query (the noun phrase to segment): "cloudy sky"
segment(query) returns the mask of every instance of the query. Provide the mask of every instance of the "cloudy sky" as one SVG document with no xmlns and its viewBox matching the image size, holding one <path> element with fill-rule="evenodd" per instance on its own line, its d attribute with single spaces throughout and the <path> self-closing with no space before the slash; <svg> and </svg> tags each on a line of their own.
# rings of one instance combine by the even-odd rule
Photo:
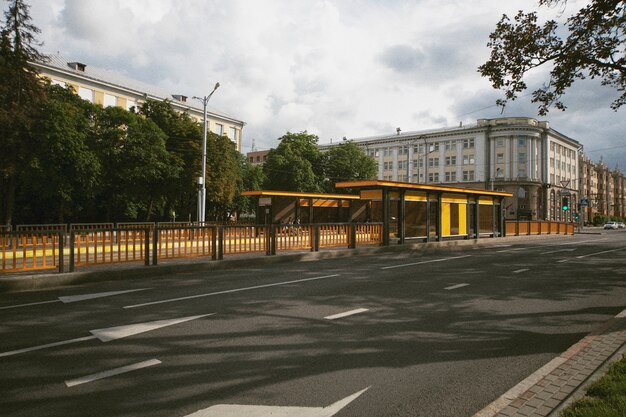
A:
<svg viewBox="0 0 626 417">
<path fill-rule="evenodd" d="M 319 135 L 321 144 L 342 138 L 394 133 L 398 126 L 405 132 L 475 123 L 478 118 L 501 117 L 500 109 L 493 104 L 499 95 L 476 70 L 488 57 L 487 38 L 504 12 L 512 17 L 519 9 L 530 11 L 538 8 L 536 0 L 129 0 L 30 0 L 32 21 L 41 29 L 42 52 L 61 54 L 73 60 L 119 72 L 136 79 L 159 86 L 177 94 L 205 96 L 218 80 L 221 86 L 211 99 L 212 106 L 247 123 L 243 133 L 242 152 L 250 151 L 253 139 L 257 150 L 277 146 L 277 138 L 288 132 L 306 131 Z M 502 115 L 534 117 L 549 121 L 552 128 L 581 142 L 590 157 L 626 171 L 626 108 L 614 113 L 609 106 L 618 94 L 592 80 L 577 84 L 565 98 L 567 112 L 553 111 L 541 118 L 527 96 L 511 104 Z M 541 9 L 542 16 L 563 20 L 586 2 L 569 0 L 565 9 Z M 528 79 L 530 86 L 544 81 L 540 70 Z"/>
</svg>

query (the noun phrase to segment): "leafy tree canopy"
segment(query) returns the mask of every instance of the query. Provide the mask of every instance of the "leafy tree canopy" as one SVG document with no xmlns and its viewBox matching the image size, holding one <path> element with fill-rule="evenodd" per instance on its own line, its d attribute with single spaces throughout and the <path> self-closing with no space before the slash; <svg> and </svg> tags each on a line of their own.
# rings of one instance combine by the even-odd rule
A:
<svg viewBox="0 0 626 417">
<path fill-rule="evenodd" d="M 369 156 L 352 141 L 347 141 L 335 146 L 331 147 L 325 155 L 326 159 L 326 175 L 328 179 L 327 189 L 330 193 L 335 191 L 334 183 L 342 181 L 361 180 L 376 178 L 377 170 L 377 165 L 374 159 Z"/>
<path fill-rule="evenodd" d="M 528 89 L 523 77 L 534 68 L 551 65 L 549 79 L 545 85 L 532 93 L 532 101 L 539 104 L 538 113 L 544 116 L 552 106 L 564 111 L 566 107 L 561 98 L 576 80 L 588 78 L 599 78 L 603 84 L 615 88 L 620 95 L 610 105 L 615 111 L 626 102 L 626 9 L 624 0 L 591 0 L 588 4 L 567 20 L 566 28 L 560 27 L 556 21 L 550 20 L 542 25 L 538 24 L 537 12 L 525 13 L 521 10 L 512 20 L 504 14 L 487 44 L 491 49 L 491 57 L 478 70 L 482 76 L 489 78 L 494 88 L 504 90 L 505 98 L 497 100 L 499 105 L 504 106 L 508 100 L 515 100 L 519 93 Z M 551 6 L 564 5 L 568 0 L 539 0 L 540 6 Z"/>
</svg>

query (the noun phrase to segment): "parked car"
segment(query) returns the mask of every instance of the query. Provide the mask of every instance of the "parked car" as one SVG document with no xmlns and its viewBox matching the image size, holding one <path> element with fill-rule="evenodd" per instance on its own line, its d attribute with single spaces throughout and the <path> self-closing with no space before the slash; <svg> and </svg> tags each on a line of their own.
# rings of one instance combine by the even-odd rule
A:
<svg viewBox="0 0 626 417">
<path fill-rule="evenodd" d="M 626 227 L 624 223 L 622 222 L 618 222 L 617 225 L 618 223 L 618 228 L 624 228 Z"/>
<path fill-rule="evenodd" d="M 613 229 L 615 229 L 614 230 L 619 228 L 618 223 L 613 221 L 610 221 L 604 224 L 604 229 L 609 229 L 607 230 Z"/>
</svg>

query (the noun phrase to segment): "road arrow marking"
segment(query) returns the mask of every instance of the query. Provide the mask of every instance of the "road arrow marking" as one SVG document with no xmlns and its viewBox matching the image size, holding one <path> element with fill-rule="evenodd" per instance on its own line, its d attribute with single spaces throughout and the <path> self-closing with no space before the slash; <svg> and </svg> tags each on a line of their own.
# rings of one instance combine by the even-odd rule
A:
<svg viewBox="0 0 626 417">
<path fill-rule="evenodd" d="M 169 326 L 212 315 L 216 313 L 212 313 L 208 314 L 192 316 L 175 319 L 162 320 L 150 322 L 119 326 L 101 329 L 91 330 L 90 333 L 101 341 L 106 342 L 158 329 Z"/>
<path fill-rule="evenodd" d="M 118 375 L 145 368 L 151 366 L 156 365 L 162 362 L 156 359 L 153 359 L 145 361 L 113 369 L 89 375 L 71 380 L 65 381 L 66 387 L 72 387 L 74 386 L 92 382 L 109 377 Z"/>
<path fill-rule="evenodd" d="M 144 288 L 140 289 L 129 290 L 119 291 L 115 291 L 98 293 L 78 295 L 72 296 L 60 296 L 57 300 L 53 300 L 38 302 L 16 305 L 0 307 L 0 310 L 5 309 L 19 308 L 22 307 L 38 305 L 61 302 L 66 303 L 70 303 L 93 299 L 113 296 L 133 292 L 147 290 L 151 288 Z"/>
<path fill-rule="evenodd" d="M 240 405 L 234 405 L 222 404 L 213 406 L 196 412 L 184 417 L 239 417 L 243 416 L 248 417 L 332 417 L 370 388 L 368 387 L 360 391 L 334 403 L 327 407 L 292 407 L 270 406 Z"/>
<path fill-rule="evenodd" d="M 10 356 L 48 348 L 90 340 L 97 338 L 103 342 L 107 342 L 118 339 L 146 332 L 200 318 L 213 315 L 216 313 L 185 317 L 176 319 L 164 320 L 113 327 L 101 329 L 91 330 L 92 335 L 84 337 L 57 342 L 0 353 L 0 357 Z"/>
</svg>

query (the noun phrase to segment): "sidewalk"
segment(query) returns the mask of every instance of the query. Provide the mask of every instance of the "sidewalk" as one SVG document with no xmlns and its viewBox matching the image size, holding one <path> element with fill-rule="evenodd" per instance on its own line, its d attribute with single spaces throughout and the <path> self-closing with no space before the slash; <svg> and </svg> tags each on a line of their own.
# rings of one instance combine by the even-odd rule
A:
<svg viewBox="0 0 626 417">
<path fill-rule="evenodd" d="M 603 375 L 609 362 L 619 359 L 626 351 L 626 309 L 612 319 L 571 347 L 479 412 L 472 417 L 558 417 L 560 412 L 573 401 L 583 396 L 588 385 Z"/>
</svg>

